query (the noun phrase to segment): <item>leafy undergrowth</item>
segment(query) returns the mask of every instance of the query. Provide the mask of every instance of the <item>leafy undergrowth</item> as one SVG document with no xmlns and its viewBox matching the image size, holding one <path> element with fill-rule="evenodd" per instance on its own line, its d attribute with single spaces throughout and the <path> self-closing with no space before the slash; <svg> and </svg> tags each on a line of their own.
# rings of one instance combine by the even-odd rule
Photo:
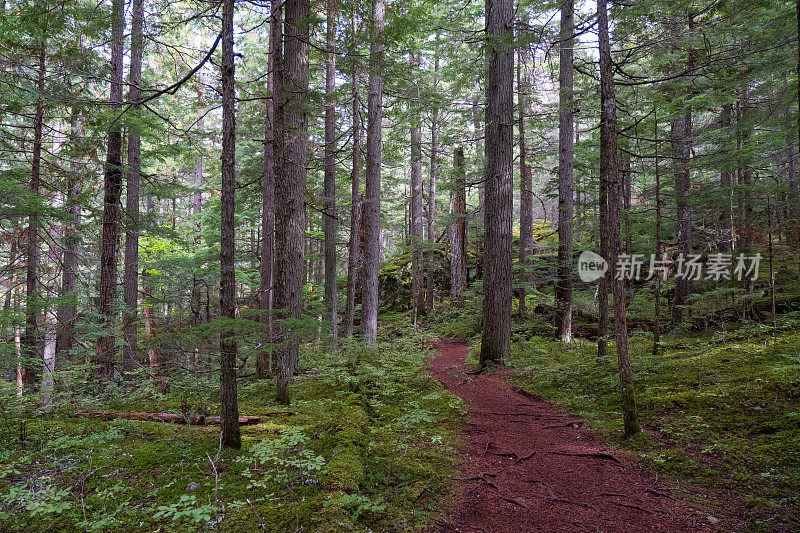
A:
<svg viewBox="0 0 800 533">
<path fill-rule="evenodd" d="M 242 451 L 219 450 L 218 430 L 213 427 L 188 427 L 163 423 L 118 420 L 110 422 L 68 417 L 68 406 L 47 415 L 21 417 L 6 407 L 0 453 L 0 531 L 112 531 L 146 530 L 297 531 L 423 530 L 432 526 L 450 495 L 448 482 L 456 461 L 452 444 L 463 418 L 463 405 L 430 379 L 423 362 L 431 353 L 428 337 L 411 333 L 389 318 L 379 344 L 370 352 L 345 342 L 338 352 L 324 351 L 320 344 L 305 345 L 301 354 L 304 369 L 292 386 L 292 405 L 287 408 L 273 402 L 274 388 L 269 381 L 246 384 L 240 390 L 240 413 L 262 416 L 262 424 L 242 427 Z M 150 408 L 180 412 L 178 405 L 192 403 L 174 393 L 151 402 Z M 104 407 L 134 410 L 142 402 L 127 403 L 120 397 Z M 217 411 L 213 401 L 207 408 Z"/>
<path fill-rule="evenodd" d="M 537 337 L 516 340 L 512 347 L 513 364 L 523 370 L 510 381 L 557 404 L 569 412 L 582 415 L 613 444 L 637 452 L 652 470 L 665 475 L 684 487 L 697 502 L 713 506 L 736 530 L 800 530 L 800 354 L 800 333 L 793 331 L 781 333 L 774 339 L 761 337 L 744 327 L 723 339 L 705 336 L 686 337 L 676 334 L 666 337 L 661 355 L 652 355 L 652 335 L 634 335 L 630 340 L 640 421 L 646 431 L 641 436 L 626 442 L 621 439 L 621 419 L 615 353 L 610 346 L 611 361 L 597 361 L 595 343 L 575 342 L 569 345 Z"/>
</svg>

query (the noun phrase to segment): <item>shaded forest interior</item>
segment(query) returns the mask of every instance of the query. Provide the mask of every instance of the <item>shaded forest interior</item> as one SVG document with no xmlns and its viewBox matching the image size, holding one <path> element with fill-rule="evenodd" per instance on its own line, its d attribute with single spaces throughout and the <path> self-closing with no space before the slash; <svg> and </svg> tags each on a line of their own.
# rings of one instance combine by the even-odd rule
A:
<svg viewBox="0 0 800 533">
<path fill-rule="evenodd" d="M 465 497 L 456 486 L 470 416 L 462 399 L 432 378 L 427 362 L 441 338 L 460 339 L 478 376 L 499 371 L 509 386 L 550 402 L 669 482 L 702 523 L 725 530 L 800 530 L 800 164 L 800 0 L 511 1 L 259 0 L 0 0 L 0 454 L 0 530 L 117 530 L 442 530 Z"/>
</svg>

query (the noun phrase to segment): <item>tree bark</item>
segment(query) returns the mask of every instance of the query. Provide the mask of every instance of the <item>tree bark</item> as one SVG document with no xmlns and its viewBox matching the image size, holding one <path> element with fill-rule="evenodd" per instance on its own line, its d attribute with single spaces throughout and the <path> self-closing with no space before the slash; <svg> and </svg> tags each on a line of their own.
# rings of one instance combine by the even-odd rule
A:
<svg viewBox="0 0 800 533">
<path fill-rule="evenodd" d="M 467 284 L 466 239 L 466 229 L 467 225 L 466 216 L 465 164 L 463 147 L 459 146 L 454 149 L 453 164 L 453 187 L 454 191 L 453 208 L 453 220 L 451 232 L 451 244 L 452 248 L 451 259 L 451 298 L 455 307 L 464 308 L 464 294 Z"/>
<path fill-rule="evenodd" d="M 686 259 L 691 252 L 692 216 L 691 212 L 690 191 L 691 167 L 690 167 L 692 124 L 691 109 L 687 109 L 685 113 L 674 120 L 671 126 L 671 139 L 674 174 L 676 204 L 678 252 Z M 686 276 L 676 276 L 675 285 L 675 296 L 673 302 L 673 322 L 678 326 L 684 318 L 684 310 L 690 290 L 690 279 Z M 690 49 L 687 65 L 687 69 L 692 70 L 694 52 Z M 694 26 L 692 14 L 689 14 L 689 30 L 692 31 Z M 689 98 L 693 93 L 690 85 L 689 92 Z"/>
<path fill-rule="evenodd" d="M 486 153 L 484 223 L 485 242 L 484 275 L 483 330 L 479 365 L 484 366 L 490 362 L 506 364 L 510 361 L 512 260 L 512 248 L 511 244 L 513 205 L 513 55 L 510 47 L 513 12 L 513 2 L 509 0 L 486 0 L 486 31 L 487 46 L 486 121 L 485 149 Z"/>
<path fill-rule="evenodd" d="M 55 371 L 56 359 L 57 327 L 58 329 L 57 316 L 57 311 L 53 303 L 58 293 L 56 280 L 52 280 L 48 287 L 47 293 L 49 302 L 45 310 L 44 327 L 44 344 L 43 348 L 41 388 L 41 398 L 42 406 L 47 409 L 51 408 L 53 404 L 54 380 L 53 374 Z M 55 250 L 51 250 L 51 258 L 55 265 L 59 259 Z"/>
<path fill-rule="evenodd" d="M 606 0 L 597 0 L 601 87 L 601 180 L 608 183 L 608 225 L 611 254 L 609 258 L 610 275 L 614 276 L 613 269 L 621 250 L 620 215 L 620 201 L 622 189 L 617 157 L 618 151 L 617 137 L 616 106 L 608 23 Z M 612 281 L 614 308 L 614 321 L 624 427 L 624 435 L 628 437 L 640 432 L 634 399 L 633 380 L 628 344 L 625 292 L 624 280 L 616 277 Z"/>
<path fill-rule="evenodd" d="M 610 320 L 608 300 L 609 290 L 609 281 L 608 276 L 604 276 L 599 279 L 598 292 L 598 327 L 597 360 L 606 361 L 608 357 L 609 324 Z M 598 207 L 600 254 L 608 263 L 609 270 L 613 270 L 614 265 L 611 261 L 611 256 L 609 244 L 608 211 L 609 198 L 608 181 L 600 177 L 598 191 Z"/>
<path fill-rule="evenodd" d="M 235 116 L 235 79 L 233 21 L 235 0 L 224 0 L 222 19 L 222 62 L 221 66 L 223 122 L 222 126 L 221 205 L 220 274 L 220 315 L 232 321 L 236 314 L 235 291 L 235 192 L 236 185 L 235 154 L 236 127 Z M 224 446 L 239 449 L 241 445 L 237 392 L 236 372 L 238 348 L 235 333 L 232 328 L 232 324 L 228 323 L 221 336 L 220 377 L 220 411 L 222 442 Z"/>
<path fill-rule="evenodd" d="M 472 116 L 473 122 L 476 163 L 479 175 L 484 176 L 486 163 L 485 150 L 485 130 L 482 124 L 480 96 L 481 90 L 480 82 L 476 81 L 475 89 L 476 94 L 472 102 Z M 478 236 L 482 239 L 482 234 L 483 212 L 485 204 L 485 183 L 483 179 L 477 184 L 478 192 L 478 212 L 480 216 L 477 222 L 478 226 Z M 479 248 L 482 248 L 482 243 L 479 242 Z"/>
<path fill-rule="evenodd" d="M 77 156 L 73 155 L 70 161 L 70 176 L 68 180 L 68 186 L 66 206 L 72 217 L 71 221 L 65 225 L 62 282 L 61 289 L 59 294 L 60 298 L 68 298 L 72 300 L 58 309 L 57 320 L 59 327 L 56 345 L 56 350 L 59 357 L 68 353 L 74 346 L 74 332 L 77 313 L 77 306 L 75 302 L 77 286 L 78 252 L 81 239 L 79 229 L 81 222 L 81 207 L 77 198 L 80 192 L 84 167 L 79 161 Z M 83 124 L 81 111 L 76 107 L 72 112 L 70 137 L 73 145 L 78 145 L 83 142 Z"/>
<path fill-rule="evenodd" d="M 518 123 L 520 166 L 520 211 L 519 264 L 520 272 L 519 303 L 519 318 L 525 318 L 527 314 L 526 302 L 527 286 L 531 279 L 529 271 L 530 265 L 529 256 L 533 255 L 533 193 L 532 172 L 527 160 L 527 148 L 525 134 L 525 118 L 529 111 L 529 101 L 530 81 L 525 60 L 529 54 L 521 49 L 518 53 L 517 79 L 518 101 Z"/>
<path fill-rule="evenodd" d="M 120 122 L 117 121 L 108 128 L 107 157 L 105 166 L 100 268 L 99 312 L 104 334 L 98 341 L 95 376 L 100 380 L 107 380 L 113 376 L 115 359 L 115 313 L 114 306 L 117 295 L 117 254 L 120 238 L 120 201 L 122 185 L 122 131 Z M 113 110 L 122 110 L 122 92 L 124 20 L 124 0 L 113 0 L 112 7 L 111 68 L 111 81 L 110 102 Z"/>
<path fill-rule="evenodd" d="M 361 147 L 361 128 L 360 111 L 361 103 L 358 88 L 358 70 L 356 57 L 355 38 L 351 54 L 353 58 L 352 91 L 352 140 L 351 199 L 351 217 L 348 262 L 346 305 L 344 323 L 347 336 L 352 336 L 354 329 L 354 323 L 356 292 L 356 287 L 358 282 L 359 266 L 361 262 L 361 228 L 362 227 L 360 185 Z M 357 35 L 357 23 L 354 9 L 352 21 L 352 28 L 353 36 Z"/>
<path fill-rule="evenodd" d="M 338 337 L 338 305 L 336 236 L 338 228 L 338 220 L 336 210 L 336 193 L 335 176 L 336 154 L 335 106 L 333 99 L 335 91 L 335 54 L 336 32 L 338 14 L 337 9 L 337 0 L 327 0 L 327 44 L 326 77 L 325 138 L 324 181 L 323 187 L 324 205 L 323 211 L 324 253 L 324 292 L 325 320 L 330 321 L 333 340 L 335 347 Z"/>
<path fill-rule="evenodd" d="M 796 69 L 798 80 L 800 80 L 800 0 L 796 0 L 796 18 L 798 38 L 797 47 L 797 53 L 798 57 Z M 798 148 L 800 146 L 800 81 L 797 86 L 798 106 L 797 131 Z M 795 242 L 800 249 L 800 235 L 797 235 Z M 795 182 L 796 183 L 800 183 L 800 176 L 799 174 Z M 796 194 L 800 195 L 800 191 L 795 187 Z M 797 172 L 800 172 L 800 165 L 797 165 Z M 798 261 L 798 267 L 800 270 L 800 261 Z M 800 289 L 800 282 L 798 285 L 798 289 Z M 795 222 L 799 222 L 796 219 Z"/>
<path fill-rule="evenodd" d="M 19 268 L 18 261 L 18 249 L 19 239 L 18 222 L 16 218 L 12 218 L 11 223 L 10 249 L 6 269 L 8 275 L 7 290 L 4 296 L 3 311 L 10 314 L 13 296 L 17 283 L 15 278 L 15 274 Z M 3 333 L 2 342 L 9 343 L 13 342 L 13 326 L 9 336 L 7 330 L 3 326 Z"/>
<path fill-rule="evenodd" d="M 573 233 L 574 193 L 574 115 L 573 88 L 574 4 L 573 0 L 566 0 L 561 4 L 559 90 L 559 166 L 558 233 L 559 237 L 558 256 L 558 271 L 555 294 L 556 323 L 562 342 L 570 342 L 572 337 Z"/>
<path fill-rule="evenodd" d="M 483 278 L 483 264 L 485 243 L 484 238 L 485 185 L 486 166 L 485 147 L 485 130 L 482 125 L 480 98 L 481 88 L 479 81 L 476 81 L 476 94 L 472 102 L 472 116 L 473 122 L 476 172 L 481 178 L 477 184 L 478 194 L 478 201 L 477 216 L 474 222 L 475 232 L 476 263 L 478 268 L 478 277 Z"/>
<path fill-rule="evenodd" d="M 260 351 L 256 364 L 256 373 L 258 378 L 262 379 L 271 375 L 274 350 L 272 345 L 274 332 L 272 311 L 275 298 L 274 271 L 275 255 L 275 192 L 276 176 L 278 172 L 283 175 L 283 161 L 282 78 L 282 72 L 278 72 L 278 68 L 282 69 L 282 21 L 281 6 L 275 2 L 271 7 L 270 20 L 270 35 L 268 69 L 268 88 L 272 94 L 272 99 L 267 100 L 267 111 L 265 121 L 264 159 L 262 177 L 262 205 L 259 304 L 262 311 L 261 321 L 265 329 L 262 339 L 265 348 Z M 279 132 L 276 117 L 278 107 L 281 116 Z M 280 162 L 276 156 L 281 153 Z"/>
<path fill-rule="evenodd" d="M 438 139 L 439 117 L 438 108 L 434 108 L 431 119 L 431 146 L 429 172 L 427 233 L 429 245 L 427 255 L 426 300 L 426 314 L 431 314 L 435 305 L 435 277 L 437 254 L 435 247 L 436 239 L 435 235 L 436 219 L 436 184 L 438 168 Z M 439 70 L 439 56 L 437 52 L 434 64 L 434 92 L 438 92 Z"/>
<path fill-rule="evenodd" d="M 200 219 L 202 211 L 202 194 L 201 189 L 203 182 L 204 136 L 204 112 L 200 109 L 197 121 L 197 140 L 198 148 L 194 166 L 192 186 L 194 190 L 192 197 L 192 212 L 194 216 L 196 233 L 194 239 L 195 250 L 199 247 L 201 240 L 202 225 Z M 192 279 L 192 289 L 190 299 L 191 310 L 193 317 L 193 322 L 196 326 L 209 318 L 202 313 L 200 281 L 195 270 Z M 206 81 L 204 71 L 200 76 L 200 87 L 197 93 L 198 105 L 203 105 L 203 97 Z"/>
<path fill-rule="evenodd" d="M 15 370 L 15 377 L 17 392 L 17 397 L 22 397 L 24 388 L 23 369 L 22 361 L 23 357 L 21 329 L 19 324 L 14 324 L 14 340 L 16 361 Z M 14 288 L 14 306 L 17 310 L 20 307 L 19 288 Z"/>
<path fill-rule="evenodd" d="M 655 186 L 655 203 L 656 227 L 655 229 L 656 247 L 655 251 L 656 257 L 660 260 L 662 256 L 662 210 L 661 193 L 660 170 L 659 143 L 659 128 L 658 123 L 657 110 L 654 110 L 654 146 Z M 653 354 L 658 355 L 660 351 L 661 313 L 661 275 L 655 277 L 654 306 L 653 352 Z"/>
<path fill-rule="evenodd" d="M 735 230 L 733 216 L 733 208 L 732 171 L 728 168 L 723 168 L 720 173 L 720 186 L 724 195 L 722 206 L 723 233 L 727 233 L 722 250 L 729 251 L 733 251 L 734 247 Z M 724 104 L 722 108 L 720 122 L 721 127 L 725 129 L 723 133 L 726 139 L 729 134 L 732 123 L 732 104 Z M 729 142 L 723 143 L 723 150 L 727 150 Z"/>
<path fill-rule="evenodd" d="M 424 309 L 423 230 L 423 204 L 421 151 L 422 137 L 422 132 L 420 120 L 420 91 L 417 85 L 413 83 L 409 100 L 412 111 L 410 134 L 410 175 L 411 197 L 411 236 L 412 258 L 412 295 L 413 323 L 416 328 L 418 318 Z M 409 60 L 412 80 L 419 70 L 419 57 L 412 53 Z"/>
<path fill-rule="evenodd" d="M 23 372 L 23 381 L 26 386 L 32 387 L 36 378 L 35 362 L 39 359 L 39 337 L 37 317 L 41 304 L 38 291 L 39 242 L 38 235 L 38 214 L 35 206 L 29 216 L 29 224 L 27 237 L 26 292 L 26 317 L 25 336 L 22 342 L 24 349 Z M 45 103 L 46 47 L 43 37 L 38 52 L 37 101 L 34 122 L 34 141 L 32 159 L 30 189 L 33 196 L 38 197 L 40 193 L 41 177 L 41 161 Z"/>
<path fill-rule="evenodd" d="M 678 251 L 685 259 L 691 252 L 690 242 L 691 230 L 691 217 L 689 193 L 690 181 L 690 172 L 689 163 L 690 151 L 689 138 L 691 134 L 691 127 L 690 116 L 682 115 L 673 121 L 671 125 L 671 143 L 674 169 L 673 173 L 675 186 L 677 225 Z M 675 296 L 673 300 L 673 322 L 677 325 L 683 321 L 684 311 L 689 292 L 689 279 L 685 276 L 676 276 L 675 285 Z"/>
<path fill-rule="evenodd" d="M 375 344 L 377 340 L 378 290 L 379 267 L 381 254 L 380 233 L 381 169 L 382 105 L 383 82 L 381 73 L 385 49 L 383 41 L 384 19 L 385 9 L 384 0 L 375 0 L 373 10 L 373 22 L 370 52 L 370 64 L 368 106 L 367 147 L 365 178 L 365 198 L 362 208 L 365 226 L 364 263 L 361 328 L 364 340 L 367 345 Z"/>
<path fill-rule="evenodd" d="M 297 320 L 302 316 L 302 285 L 304 274 L 304 254 L 306 219 L 305 206 L 308 117 L 306 107 L 309 78 L 309 33 L 306 19 L 309 15 L 310 5 L 309 0 L 287 0 L 285 19 L 285 103 L 286 148 L 283 181 L 276 180 L 276 286 L 278 293 L 277 307 L 287 310 L 287 318 Z M 298 368 L 299 340 L 291 328 L 283 327 L 283 336 L 278 359 L 277 395 L 280 402 L 288 404 L 290 400 L 288 388 L 292 373 Z"/>
<path fill-rule="evenodd" d="M 123 320 L 123 371 L 133 371 L 138 360 L 137 339 L 138 269 L 139 225 L 139 186 L 141 170 L 140 156 L 141 144 L 138 126 L 135 122 L 129 126 L 128 141 L 128 167 L 126 179 L 126 206 L 127 222 L 124 257 L 123 294 L 125 309 Z M 143 32 L 144 4 L 143 0 L 134 0 L 133 3 L 129 84 L 129 102 L 140 101 L 142 76 Z M 134 104 L 133 109 L 138 111 L 139 105 Z"/>
</svg>

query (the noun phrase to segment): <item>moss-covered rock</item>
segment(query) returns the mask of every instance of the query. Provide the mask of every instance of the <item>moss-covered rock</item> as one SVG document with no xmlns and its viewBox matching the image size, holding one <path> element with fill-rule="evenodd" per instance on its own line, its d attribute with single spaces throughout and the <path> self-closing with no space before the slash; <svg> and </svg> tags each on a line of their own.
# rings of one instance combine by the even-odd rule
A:
<svg viewBox="0 0 800 533">
<path fill-rule="evenodd" d="M 323 486 L 328 490 L 342 491 L 347 492 L 353 492 L 358 489 L 358 485 L 364 471 L 364 467 L 361 455 L 361 449 L 356 447 L 337 448 L 334 456 L 328 463 L 323 470 L 322 479 Z"/>
<path fill-rule="evenodd" d="M 332 456 L 322 473 L 322 484 L 328 490 L 348 492 L 356 491 L 364 472 L 364 450 L 368 440 L 366 435 L 369 417 L 361 404 L 365 400 L 361 394 L 355 393 L 349 396 L 336 418 L 336 430 L 331 439 L 333 445 Z"/>
<path fill-rule="evenodd" d="M 368 422 L 368 417 L 364 409 L 359 405 L 346 405 L 342 409 L 338 418 L 338 425 L 342 430 L 351 429 L 356 429 L 363 430 Z"/>
<path fill-rule="evenodd" d="M 342 492 L 335 492 L 330 495 L 331 499 L 327 500 L 322 508 L 315 514 L 315 530 L 319 533 L 339 533 L 345 531 L 353 531 L 357 530 L 356 526 L 351 518 L 351 514 L 344 503 L 340 499 Z"/>
</svg>

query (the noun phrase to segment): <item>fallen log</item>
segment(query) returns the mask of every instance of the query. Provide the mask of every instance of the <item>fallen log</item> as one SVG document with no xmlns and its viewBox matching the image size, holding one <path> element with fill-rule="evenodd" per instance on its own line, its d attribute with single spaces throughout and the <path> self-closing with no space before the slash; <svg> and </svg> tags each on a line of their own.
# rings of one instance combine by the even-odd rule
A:
<svg viewBox="0 0 800 533">
<path fill-rule="evenodd" d="M 128 420 L 150 421 L 157 422 L 180 424 L 187 424 L 187 419 L 182 414 L 166 413 L 126 412 L 84 411 L 78 411 L 69 416 L 75 417 L 92 418 L 107 420 L 121 419 Z M 188 425 L 220 425 L 220 416 L 214 415 L 207 416 L 203 415 L 192 415 L 188 417 Z M 260 423 L 260 417 L 256 416 L 239 416 L 239 425 L 254 425 Z"/>
</svg>

